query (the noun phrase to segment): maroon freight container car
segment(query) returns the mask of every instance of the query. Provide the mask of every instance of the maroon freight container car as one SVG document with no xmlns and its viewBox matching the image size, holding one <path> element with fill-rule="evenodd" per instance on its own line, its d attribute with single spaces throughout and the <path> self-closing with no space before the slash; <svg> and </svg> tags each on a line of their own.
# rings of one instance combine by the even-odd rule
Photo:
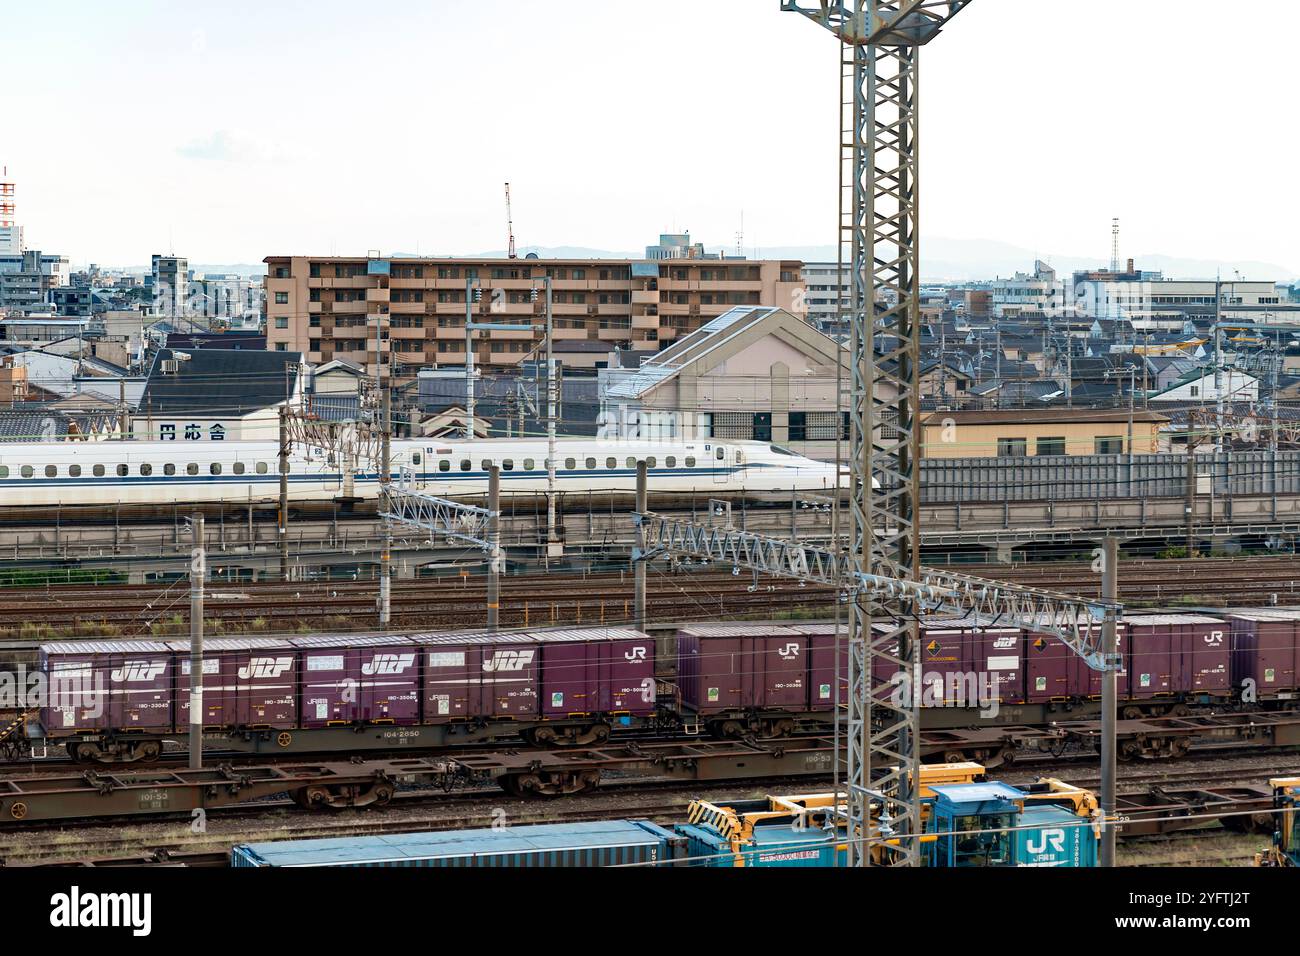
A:
<svg viewBox="0 0 1300 956">
<path fill-rule="evenodd" d="M 1221 619 L 1195 614 L 1163 614 L 1125 616 L 1124 625 L 1128 637 L 1127 662 L 1129 696 L 1135 700 L 1183 694 L 1223 694 L 1228 690 L 1230 678 L 1230 655 L 1227 626 Z"/>
<path fill-rule="evenodd" d="M 990 702 L 989 697 L 1003 704 L 1019 704 L 1025 702 L 1023 647 L 1023 631 L 1018 627 L 981 622 L 963 628 L 964 661 L 970 677 L 966 685 L 969 693 L 969 680 L 973 678 L 980 698 L 977 703 L 982 706 Z M 975 706 L 975 702 L 968 702 L 965 706 Z"/>
<path fill-rule="evenodd" d="M 419 723 L 420 691 L 420 650 L 412 641 L 398 636 L 374 635 L 370 636 L 316 636 L 291 639 L 290 643 L 298 649 L 301 672 L 302 726 L 310 728 L 364 722 L 407 725 Z"/>
<path fill-rule="evenodd" d="M 756 708 L 803 710 L 807 699 L 807 637 L 792 628 L 774 625 L 740 624 L 695 624 L 678 630 L 679 676 L 683 704 L 695 713 L 708 714 Z"/>
<path fill-rule="evenodd" d="M 1293 695 L 1297 685 L 1297 657 L 1300 652 L 1300 612 L 1270 609 L 1261 611 L 1236 613 L 1229 618 L 1232 644 L 1232 670 L 1234 684 L 1240 689 L 1247 680 L 1253 681 L 1255 693 L 1264 696 Z"/>
<path fill-rule="evenodd" d="M 1045 703 L 1053 701 L 1063 701 L 1085 695 L 1078 683 L 1079 675 L 1076 668 L 1077 656 L 1061 639 L 1053 635 L 1028 630 L 1024 637 L 1024 670 L 1025 698 L 1028 703 Z"/>
<path fill-rule="evenodd" d="M 203 683 L 204 703 L 203 726 L 208 727 L 265 727 L 290 729 L 297 726 L 297 651 L 289 641 L 275 638 L 212 638 L 204 641 Z M 169 641 L 168 646 L 175 652 L 176 684 L 175 712 L 178 731 L 189 727 L 190 641 Z"/>
<path fill-rule="evenodd" d="M 841 704 L 847 702 L 849 648 L 848 643 L 848 626 L 842 623 L 838 628 L 840 653 L 839 670 L 839 694 L 835 694 L 836 669 L 835 652 L 837 628 L 835 624 L 800 624 L 789 626 L 795 631 L 807 637 L 809 672 L 807 709 L 812 712 L 833 710 L 837 702 Z"/>
<path fill-rule="evenodd" d="M 411 638 L 424 657 L 423 723 L 431 724 L 478 718 L 532 719 L 538 715 L 538 677 L 540 662 L 537 643 L 527 635 L 465 632 L 459 633 L 416 635 Z"/>
<path fill-rule="evenodd" d="M 1101 698 L 1103 691 L 1104 672 L 1091 668 L 1084 659 L 1066 648 L 1072 657 L 1074 695 L 1083 698 Z M 1126 626 L 1121 622 L 1117 622 L 1117 651 L 1120 657 L 1121 669 L 1117 674 L 1116 691 L 1118 699 L 1128 699 L 1130 695 L 1130 684 L 1131 676 L 1128 666 L 1127 644 L 1128 639 Z M 1098 621 L 1092 625 L 1096 631 L 1096 639 L 1099 645 L 1103 623 Z M 1061 643 L 1058 637 L 1057 643 Z"/>
<path fill-rule="evenodd" d="M 166 642 L 118 640 L 101 641 L 53 642 L 39 647 L 39 667 L 48 678 L 48 690 L 40 718 L 48 736 L 57 736 L 80 730 L 140 730 L 167 731 L 171 728 L 172 658 Z"/>
<path fill-rule="evenodd" d="M 541 713 L 551 718 L 590 713 L 624 713 L 634 715 L 649 715 L 655 712 L 655 645 L 653 639 L 642 632 L 625 628 L 589 628 L 530 632 L 530 636 L 538 642 L 543 664 L 541 676 Z"/>
</svg>

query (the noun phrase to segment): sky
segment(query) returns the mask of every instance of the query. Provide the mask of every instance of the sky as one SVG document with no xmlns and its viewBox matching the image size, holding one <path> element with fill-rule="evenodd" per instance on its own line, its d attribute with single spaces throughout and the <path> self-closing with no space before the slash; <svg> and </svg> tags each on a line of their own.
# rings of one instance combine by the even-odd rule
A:
<svg viewBox="0 0 1300 956">
<path fill-rule="evenodd" d="M 744 246 L 821 245 L 835 241 L 839 57 L 832 36 L 773 0 L 611 0 L 602 4 L 529 0 L 425 0 L 421 2 L 78 0 L 6 9 L 6 104 L 0 124 L 0 161 L 9 169 L 28 246 L 106 265 L 144 265 L 158 251 L 208 263 L 256 262 L 271 254 L 473 254 L 506 246 L 503 182 L 511 181 L 518 244 L 638 250 L 665 231 L 690 229 L 695 240 L 734 248 L 743 217 Z M 1111 218 L 1122 220 L 1123 253 L 1278 262 L 1300 276 L 1294 37 L 1300 33 L 1300 4 L 1278 0 L 974 0 L 921 55 L 922 236 L 1003 241 L 1043 253 L 1109 258 Z"/>
</svg>

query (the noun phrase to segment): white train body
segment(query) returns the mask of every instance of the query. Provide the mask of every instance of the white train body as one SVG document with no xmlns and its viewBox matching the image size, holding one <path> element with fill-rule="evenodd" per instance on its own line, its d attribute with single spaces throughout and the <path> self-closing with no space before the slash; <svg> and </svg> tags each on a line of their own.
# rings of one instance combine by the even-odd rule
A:
<svg viewBox="0 0 1300 956">
<path fill-rule="evenodd" d="M 256 504 L 279 500 L 278 444 L 274 442 L 88 441 L 84 442 L 0 443 L 0 509 L 127 505 L 150 506 L 209 503 Z M 739 441 L 617 441 L 569 438 L 557 440 L 556 490 L 564 494 L 633 494 L 637 459 L 646 459 L 651 494 L 688 493 L 717 496 L 834 491 L 837 468 L 766 443 Z M 412 479 L 419 490 L 442 497 L 486 495 L 489 465 L 499 466 L 502 495 L 545 495 L 548 485 L 546 440 L 504 439 L 453 442 L 425 440 L 392 441 L 391 473 Z M 327 502 L 342 498 L 370 499 L 378 496 L 378 472 L 341 466 L 322 451 L 295 446 L 289 460 L 288 495 L 293 503 Z"/>
</svg>

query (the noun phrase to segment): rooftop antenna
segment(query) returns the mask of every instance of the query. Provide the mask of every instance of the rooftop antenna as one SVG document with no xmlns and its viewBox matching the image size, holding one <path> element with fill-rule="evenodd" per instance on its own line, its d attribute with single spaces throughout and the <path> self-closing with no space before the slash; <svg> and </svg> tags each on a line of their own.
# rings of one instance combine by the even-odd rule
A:
<svg viewBox="0 0 1300 956">
<path fill-rule="evenodd" d="M 740 219 L 740 228 L 736 235 L 736 252 L 737 258 L 743 258 L 744 232 L 744 213 L 742 209 Z"/>
<path fill-rule="evenodd" d="M 1114 218 L 1112 222 L 1112 250 L 1110 271 L 1113 273 L 1118 273 L 1120 264 L 1120 248 L 1119 243 L 1120 227 L 1118 218 Z"/>
<path fill-rule="evenodd" d="M 506 181 L 505 186 L 505 195 L 507 211 L 509 239 L 508 248 L 508 258 L 513 259 L 517 258 L 515 237 L 513 231 L 512 211 L 511 206 L 510 184 Z"/>
</svg>

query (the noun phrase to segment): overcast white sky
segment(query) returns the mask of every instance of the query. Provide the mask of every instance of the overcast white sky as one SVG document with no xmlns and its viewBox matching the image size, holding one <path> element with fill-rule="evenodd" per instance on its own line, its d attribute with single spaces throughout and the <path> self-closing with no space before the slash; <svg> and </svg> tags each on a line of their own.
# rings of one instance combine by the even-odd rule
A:
<svg viewBox="0 0 1300 956">
<path fill-rule="evenodd" d="M 635 250 L 675 226 L 712 245 L 733 243 L 743 209 L 747 245 L 823 244 L 834 240 L 838 59 L 833 38 L 772 0 L 612 0 L 582 3 L 533 0 L 391 0 L 368 4 L 341 0 L 85 1 L 13 5 L 5 10 L 6 79 L 0 157 L 18 183 L 18 217 L 32 246 L 106 264 L 136 264 L 169 247 L 197 262 L 254 262 L 269 254 L 362 254 L 367 250 L 469 253 L 505 247 L 502 181 L 511 180 L 519 243 Z M 1274 261 L 1300 273 L 1295 36 L 1300 35 L 1300 5 L 1283 0 L 975 0 L 922 55 L 923 230 L 933 236 L 1003 240 L 1048 254 L 1109 256 L 1110 217 L 1122 217 L 1125 253 Z"/>
</svg>

